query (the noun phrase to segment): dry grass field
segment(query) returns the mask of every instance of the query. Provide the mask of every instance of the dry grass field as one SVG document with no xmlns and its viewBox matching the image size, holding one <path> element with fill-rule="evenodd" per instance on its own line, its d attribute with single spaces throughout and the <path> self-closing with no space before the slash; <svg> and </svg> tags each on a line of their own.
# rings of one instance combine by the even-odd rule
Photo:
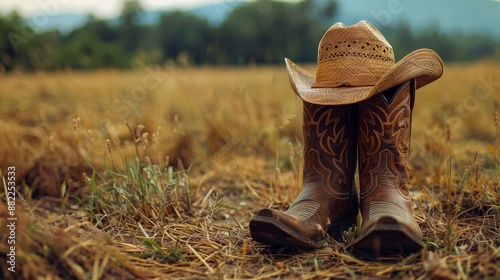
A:
<svg viewBox="0 0 500 280">
<path fill-rule="evenodd" d="M 253 242 L 248 231 L 248 222 L 253 212 L 263 207 L 286 209 L 300 190 L 302 156 L 301 101 L 290 88 L 285 67 L 203 68 L 147 67 L 133 71 L 102 70 L 97 72 L 17 73 L 0 77 L 0 165 L 4 186 L 0 195 L 0 265 L 1 279 L 288 279 L 388 278 L 399 279 L 498 279 L 500 275 L 500 65 L 484 62 L 468 65 L 447 65 L 442 79 L 418 91 L 413 117 L 411 153 L 411 187 L 417 219 L 424 232 L 426 246 L 421 253 L 396 259 L 370 261 L 353 255 L 348 246 L 358 231 L 354 228 L 345 233 L 341 241 L 330 240 L 327 247 L 314 251 L 299 251 L 292 248 L 277 249 Z M 9 240 L 7 193 L 10 177 L 16 180 L 15 274 L 8 270 L 11 250 Z"/>
</svg>

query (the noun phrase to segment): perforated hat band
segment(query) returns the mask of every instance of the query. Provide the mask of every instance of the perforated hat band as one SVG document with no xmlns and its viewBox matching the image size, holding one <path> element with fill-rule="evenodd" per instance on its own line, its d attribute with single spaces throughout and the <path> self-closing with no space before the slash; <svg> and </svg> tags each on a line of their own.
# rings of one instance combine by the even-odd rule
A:
<svg viewBox="0 0 500 280">
<path fill-rule="evenodd" d="M 313 88 L 332 87 L 351 86 L 372 86 L 376 84 L 382 76 L 391 70 L 395 63 L 392 48 L 383 42 L 357 38 L 326 43 L 323 37 L 318 50 L 318 64 L 316 80 L 311 86 Z"/>
</svg>

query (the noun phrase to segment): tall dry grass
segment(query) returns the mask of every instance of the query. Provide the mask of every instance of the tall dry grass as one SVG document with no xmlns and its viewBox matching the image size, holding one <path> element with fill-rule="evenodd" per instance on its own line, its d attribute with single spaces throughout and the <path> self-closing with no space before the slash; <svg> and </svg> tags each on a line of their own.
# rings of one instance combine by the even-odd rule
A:
<svg viewBox="0 0 500 280">
<path fill-rule="evenodd" d="M 417 218 L 424 232 L 426 247 L 421 253 L 396 260 L 368 261 L 352 256 L 347 246 L 356 231 L 345 232 L 344 240 L 330 242 L 326 248 L 311 252 L 274 251 L 251 240 L 247 224 L 252 212 L 262 207 L 287 208 L 300 190 L 302 157 L 301 102 L 293 93 L 284 67 L 225 68 L 150 68 L 124 72 L 109 70 L 86 73 L 73 72 L 21 74 L 0 77 L 0 168 L 5 175 L 7 166 L 15 165 L 19 189 L 18 214 L 28 226 L 19 229 L 18 256 L 19 275 L 27 279 L 41 277 L 87 279 L 166 278 L 344 278 L 367 277 L 372 278 L 493 279 L 500 274 L 499 224 L 500 172 L 500 126 L 498 117 L 500 66 L 484 62 L 470 65 L 448 65 L 442 79 L 418 91 L 413 116 L 411 165 L 412 171 L 411 181 Z M 12 278 L 2 260 L 3 278 Z M 3 234 L 0 249 L 4 254 L 7 249 Z M 2 216 L 7 216 L 5 208 L 0 208 Z"/>
</svg>

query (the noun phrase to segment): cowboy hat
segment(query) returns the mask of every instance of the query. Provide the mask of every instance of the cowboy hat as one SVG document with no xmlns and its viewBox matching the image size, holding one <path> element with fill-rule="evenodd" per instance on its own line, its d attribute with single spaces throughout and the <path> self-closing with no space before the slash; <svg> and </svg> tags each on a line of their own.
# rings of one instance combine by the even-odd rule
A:
<svg viewBox="0 0 500 280">
<path fill-rule="evenodd" d="M 301 99 L 310 103 L 325 105 L 353 104 L 367 99 L 385 90 L 415 78 L 417 88 L 422 87 L 439 78 L 443 71 L 443 64 L 438 54 L 430 49 L 419 49 L 407 55 L 397 63 L 395 63 L 393 49 L 381 33 L 368 21 L 363 20 L 348 28 L 343 23 L 336 23 L 328 29 L 319 43 L 318 50 L 317 70 L 316 79 L 310 74 L 285 57 L 285 60 L 292 88 Z"/>
</svg>

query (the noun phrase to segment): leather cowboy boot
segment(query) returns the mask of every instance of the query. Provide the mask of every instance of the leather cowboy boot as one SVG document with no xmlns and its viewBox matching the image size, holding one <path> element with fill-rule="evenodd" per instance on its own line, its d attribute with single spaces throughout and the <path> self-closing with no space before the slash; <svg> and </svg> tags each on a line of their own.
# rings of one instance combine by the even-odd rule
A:
<svg viewBox="0 0 500 280">
<path fill-rule="evenodd" d="M 254 240 L 262 243 L 281 246 L 292 245 L 307 249 L 320 248 L 325 244 L 324 240 L 328 233 L 335 236 L 343 230 L 355 225 L 358 214 L 359 200 L 353 178 L 355 170 L 356 158 L 356 145 L 355 106 L 348 105 L 336 106 L 324 106 L 304 102 L 303 109 L 304 158 L 303 185 L 302 191 L 285 213 L 274 209 L 261 209 L 250 221 L 250 232 Z"/>
<path fill-rule="evenodd" d="M 378 256 L 392 252 L 399 253 L 407 253 L 417 251 L 422 248 L 422 232 L 412 212 L 412 204 L 408 188 L 408 180 L 411 125 L 411 113 L 413 106 L 415 90 L 415 80 L 413 79 L 400 85 L 396 86 L 359 103 L 358 114 L 360 125 L 358 142 L 359 148 L 360 192 L 362 221 L 361 235 L 352 245 L 358 250 L 373 253 Z"/>
</svg>

